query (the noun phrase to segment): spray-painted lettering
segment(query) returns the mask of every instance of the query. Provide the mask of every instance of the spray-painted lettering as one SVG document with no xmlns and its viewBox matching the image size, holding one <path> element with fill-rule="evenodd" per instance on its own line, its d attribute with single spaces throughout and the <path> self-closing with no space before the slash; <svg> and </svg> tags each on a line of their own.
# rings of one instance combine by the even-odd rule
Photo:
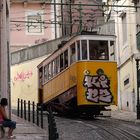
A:
<svg viewBox="0 0 140 140">
<path fill-rule="evenodd" d="M 89 101 L 97 103 L 101 102 L 110 103 L 112 102 L 113 98 L 112 94 L 110 90 L 110 81 L 107 76 L 104 73 L 100 74 L 102 73 L 97 73 L 97 75 L 92 76 L 88 74 L 89 75 L 85 75 L 83 83 L 83 86 L 86 87 L 86 99 Z"/>
<path fill-rule="evenodd" d="M 14 76 L 14 81 L 25 81 L 25 79 L 29 79 L 33 74 L 32 71 L 29 71 L 25 72 L 17 72 L 16 76 Z"/>
</svg>

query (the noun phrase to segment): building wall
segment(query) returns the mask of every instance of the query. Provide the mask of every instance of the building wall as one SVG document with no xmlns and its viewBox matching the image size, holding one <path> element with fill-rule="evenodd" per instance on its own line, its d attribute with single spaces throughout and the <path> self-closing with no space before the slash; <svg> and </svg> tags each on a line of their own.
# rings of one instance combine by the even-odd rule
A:
<svg viewBox="0 0 140 140">
<path fill-rule="evenodd" d="M 103 10 L 102 6 L 94 6 L 98 4 L 101 5 L 102 3 L 100 0 L 99 2 L 95 0 L 75 0 L 77 1 L 71 0 L 71 6 L 69 5 L 65 5 L 62 7 L 63 11 L 63 19 L 62 21 L 63 25 L 62 29 L 63 31 L 63 35 L 70 34 L 78 32 L 81 32 L 82 30 L 89 31 L 95 31 L 93 30 L 97 28 L 96 27 L 104 23 Z M 62 0 L 63 2 L 68 4 L 69 2 L 69 0 Z M 90 4 L 86 6 L 79 5 L 82 4 Z M 78 5 L 73 5 L 75 4 L 80 4 Z M 90 6 L 91 5 L 93 6 Z"/>
<path fill-rule="evenodd" d="M 136 84 L 135 80 L 134 79 L 134 72 L 135 74 L 133 67 L 132 63 L 133 64 L 131 61 L 127 61 L 123 67 L 124 68 L 121 68 L 119 72 L 120 80 L 120 84 L 119 84 L 121 92 L 121 100 L 120 98 L 121 107 L 123 110 L 134 111 L 135 109 L 135 102 L 136 98 L 134 90 L 135 89 L 134 84 Z"/>
<path fill-rule="evenodd" d="M 52 39 L 54 39 L 54 31 L 50 23 L 53 19 L 51 15 L 51 7 L 52 6 L 39 3 L 26 3 L 20 2 L 22 3 L 12 3 L 10 8 L 10 21 L 11 19 L 10 26 L 10 44 L 12 51 L 33 45 L 42 43 Z M 36 16 L 38 12 L 40 14 L 42 18 L 41 21 L 35 19 L 34 22 L 42 22 L 42 32 L 40 33 L 36 33 L 39 31 L 34 31 L 34 33 L 28 33 L 27 30 L 27 24 L 29 24 L 25 21 L 28 21 L 27 18 L 30 12 L 31 15 L 35 14 Z M 34 30 L 38 28 L 39 27 L 38 23 L 37 26 L 31 26 L 31 24 L 34 25 L 34 23 L 29 23 L 30 27 L 34 28 Z"/>
<path fill-rule="evenodd" d="M 37 59 L 31 60 L 33 61 L 28 61 L 12 66 L 11 71 L 12 75 L 11 76 L 11 94 L 12 108 L 15 108 L 15 110 L 17 106 L 17 102 L 18 98 L 28 101 L 34 102 L 33 101 L 38 104 L 38 78 L 37 67 L 41 61 L 47 57 L 48 56 L 44 56 Z"/>
<path fill-rule="evenodd" d="M 136 16 L 134 8 L 122 8 L 116 7 L 118 8 L 114 8 L 114 14 L 116 26 L 115 25 L 117 39 L 116 41 L 117 45 L 116 52 L 117 52 L 118 72 L 118 77 L 119 93 L 118 91 L 119 96 L 118 101 L 119 99 L 119 108 L 122 109 L 130 111 L 136 111 L 136 87 L 136 67 L 134 57 L 134 53 L 138 52 L 137 51 L 136 46 Z M 122 5 L 135 5 L 129 0 L 124 0 L 120 1 L 113 4 Z M 124 18 L 126 18 L 125 20 L 124 22 Z M 133 15 L 132 13 L 133 10 Z M 125 27 L 125 32 L 124 30 Z"/>
</svg>

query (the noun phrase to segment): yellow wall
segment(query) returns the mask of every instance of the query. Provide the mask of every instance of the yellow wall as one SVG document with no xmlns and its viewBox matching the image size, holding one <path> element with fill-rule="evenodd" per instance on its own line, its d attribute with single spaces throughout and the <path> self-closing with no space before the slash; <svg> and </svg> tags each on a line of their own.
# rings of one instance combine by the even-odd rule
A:
<svg viewBox="0 0 140 140">
<path fill-rule="evenodd" d="M 38 80 L 37 66 L 40 62 L 46 58 L 47 57 L 43 57 L 28 61 L 20 64 L 14 65 L 11 68 L 11 100 L 12 106 L 14 109 L 17 105 L 17 99 L 19 98 L 27 101 L 30 100 L 31 102 L 34 101 L 37 103 L 38 101 L 38 85 L 37 78 Z"/>
</svg>

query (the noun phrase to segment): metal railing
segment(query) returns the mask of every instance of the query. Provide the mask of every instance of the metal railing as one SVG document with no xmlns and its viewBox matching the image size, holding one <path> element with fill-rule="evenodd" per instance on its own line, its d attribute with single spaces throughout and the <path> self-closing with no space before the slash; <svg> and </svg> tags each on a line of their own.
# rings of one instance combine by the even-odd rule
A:
<svg viewBox="0 0 140 140">
<path fill-rule="evenodd" d="M 46 111 L 44 111 L 44 107 L 46 107 L 42 104 L 38 104 L 40 103 L 35 104 L 35 102 L 32 102 L 21 99 L 18 98 L 17 107 L 17 116 L 18 116 L 30 122 L 34 123 L 38 126 L 40 126 L 43 130 L 44 128 L 44 121 L 46 117 L 45 115 L 44 115 Z M 51 106 L 47 107 L 47 111 L 46 115 L 47 113 L 48 126 L 49 140 L 58 140 L 59 138 L 59 134 L 58 134 L 55 120 L 51 107 L 49 107 Z"/>
</svg>

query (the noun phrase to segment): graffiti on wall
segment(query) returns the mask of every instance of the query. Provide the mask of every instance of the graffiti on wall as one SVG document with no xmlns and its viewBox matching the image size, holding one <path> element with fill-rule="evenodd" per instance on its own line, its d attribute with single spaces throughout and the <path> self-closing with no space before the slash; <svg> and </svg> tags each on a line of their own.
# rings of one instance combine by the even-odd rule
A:
<svg viewBox="0 0 140 140">
<path fill-rule="evenodd" d="M 14 81 L 25 81 L 25 80 L 30 78 L 33 74 L 32 71 L 22 72 L 24 71 L 20 72 L 17 72 L 16 76 L 14 76 Z"/>
<path fill-rule="evenodd" d="M 105 75 L 103 70 L 102 69 L 98 69 L 96 73 L 98 74 L 96 75 L 91 75 L 86 73 L 84 78 L 83 85 L 86 89 L 86 99 L 91 102 L 100 103 L 98 102 L 111 103 L 113 99 L 113 98 L 112 94 L 110 90 L 110 82 L 109 78 Z"/>
</svg>

